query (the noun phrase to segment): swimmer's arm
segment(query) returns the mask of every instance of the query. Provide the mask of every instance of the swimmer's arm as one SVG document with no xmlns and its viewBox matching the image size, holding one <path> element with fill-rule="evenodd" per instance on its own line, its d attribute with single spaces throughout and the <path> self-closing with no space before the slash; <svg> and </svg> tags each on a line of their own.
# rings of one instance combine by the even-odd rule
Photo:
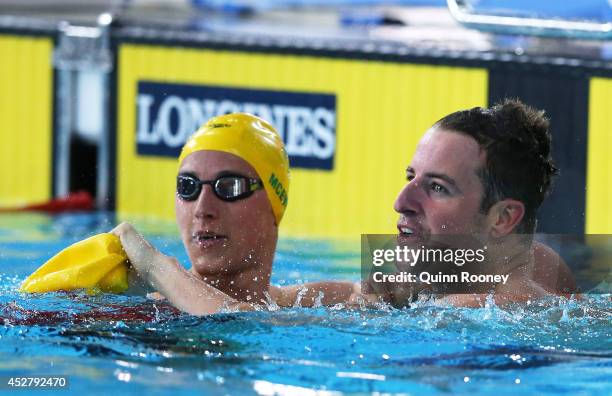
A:
<svg viewBox="0 0 612 396">
<path fill-rule="evenodd" d="M 147 293 L 146 297 L 153 300 L 159 300 L 159 301 L 167 299 L 161 293 L 157 292 Z"/>
<path fill-rule="evenodd" d="M 511 276 L 506 284 L 499 284 L 495 289 L 493 299 L 497 306 L 502 306 L 512 303 L 526 303 L 550 294 L 538 284 L 531 279 L 522 275 L 520 276 Z M 447 295 L 436 300 L 436 304 L 447 305 L 451 305 L 457 307 L 477 308 L 486 306 L 488 295 L 486 294 L 472 293 L 474 294 L 455 294 Z"/>
<path fill-rule="evenodd" d="M 437 305 L 471 308 L 476 308 L 485 307 L 487 296 L 486 294 L 453 294 L 438 298 L 433 302 Z"/>
<path fill-rule="evenodd" d="M 317 301 L 320 300 L 321 305 L 328 306 L 334 305 L 340 303 L 345 303 L 349 301 L 352 295 L 360 292 L 360 283 L 336 281 L 324 281 L 322 282 L 313 282 L 300 285 L 281 287 L 271 287 L 272 295 L 277 304 L 282 307 L 290 307 L 296 305 L 303 307 L 313 307 Z"/>
<path fill-rule="evenodd" d="M 154 263 L 147 278 L 148 283 L 153 287 L 171 303 L 181 310 L 193 315 L 206 315 L 216 313 L 222 310 L 253 310 L 252 306 L 246 303 L 240 302 L 232 298 L 198 278 L 193 274 L 185 269 L 176 259 L 159 254 L 164 257 Z"/>
<path fill-rule="evenodd" d="M 128 223 L 123 223 L 110 231 L 119 237 L 132 266 L 144 281 L 168 299 L 168 301 L 181 310 L 194 315 L 204 315 L 216 313 L 223 309 L 240 310 L 250 310 L 254 308 L 249 304 L 237 301 L 219 290 L 209 285 L 189 272 L 175 259 L 164 255 L 152 246 Z"/>
<path fill-rule="evenodd" d="M 479 308 L 486 307 L 488 295 L 486 294 L 451 294 L 435 300 L 435 304 L 438 305 L 471 308 Z M 503 306 L 510 303 L 526 303 L 529 301 L 542 296 L 539 292 L 531 295 L 526 294 L 506 293 L 495 293 L 493 300 L 497 306 Z"/>
</svg>

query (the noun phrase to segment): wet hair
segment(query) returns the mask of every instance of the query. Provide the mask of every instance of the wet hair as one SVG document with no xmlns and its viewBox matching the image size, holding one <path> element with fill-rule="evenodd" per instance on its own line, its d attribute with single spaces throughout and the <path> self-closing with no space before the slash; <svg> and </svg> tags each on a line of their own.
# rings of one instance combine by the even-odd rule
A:
<svg viewBox="0 0 612 396">
<path fill-rule="evenodd" d="M 537 210 L 549 192 L 553 177 L 559 172 L 551 157 L 551 138 L 548 120 L 543 111 L 537 110 L 515 99 L 507 99 L 490 108 L 477 107 L 467 110 L 459 111 L 446 116 L 435 123 L 434 127 L 464 134 L 473 138 L 478 142 L 480 149 L 485 151 L 485 166 L 477 172 L 484 188 L 484 193 L 481 204 L 481 212 L 486 213 L 498 201 L 509 198 L 521 201 L 525 207 L 525 214 L 515 231 L 519 233 L 531 233 L 535 232 Z"/>
</svg>

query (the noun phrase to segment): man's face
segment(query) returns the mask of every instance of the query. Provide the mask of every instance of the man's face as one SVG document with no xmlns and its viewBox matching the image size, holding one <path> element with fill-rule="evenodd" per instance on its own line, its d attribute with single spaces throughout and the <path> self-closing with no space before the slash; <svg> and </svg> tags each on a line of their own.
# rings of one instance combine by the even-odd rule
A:
<svg viewBox="0 0 612 396">
<path fill-rule="evenodd" d="M 399 194 L 393 208 L 401 215 L 398 224 L 401 239 L 406 241 L 413 240 L 426 239 L 431 235 L 463 235 L 486 234 L 486 217 L 480 210 L 483 193 L 483 187 L 477 173 L 479 168 L 484 165 L 484 155 L 479 148 L 478 143 L 471 137 L 455 132 L 432 128 L 424 136 L 419 143 L 415 154 L 407 170 L 407 178 L 408 182 Z"/>
<path fill-rule="evenodd" d="M 203 185 L 198 198 L 193 201 L 182 200 L 177 194 L 175 204 L 177 222 L 183 242 L 195 272 L 204 277 L 232 275 L 257 265 L 261 265 L 262 252 L 273 252 L 277 237 L 277 228 L 271 207 L 264 189 L 259 189 L 247 198 L 231 202 L 222 201 L 214 193 L 211 185 Z M 201 180 L 214 180 L 221 176 L 230 174 L 259 179 L 257 173 L 246 161 L 232 154 L 216 151 L 197 151 L 185 158 L 180 167 L 179 174 L 189 174 Z"/>
</svg>

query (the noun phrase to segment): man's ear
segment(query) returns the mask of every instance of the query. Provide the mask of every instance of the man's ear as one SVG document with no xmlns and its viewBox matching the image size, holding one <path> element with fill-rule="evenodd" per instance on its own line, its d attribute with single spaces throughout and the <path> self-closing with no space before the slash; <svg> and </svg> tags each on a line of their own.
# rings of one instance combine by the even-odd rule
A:
<svg viewBox="0 0 612 396">
<path fill-rule="evenodd" d="M 496 238 L 505 236 L 513 232 L 522 220 L 525 214 L 525 207 L 522 202 L 512 199 L 505 199 L 493 205 L 489 211 L 488 217 L 490 226 L 490 232 L 492 236 Z"/>
</svg>

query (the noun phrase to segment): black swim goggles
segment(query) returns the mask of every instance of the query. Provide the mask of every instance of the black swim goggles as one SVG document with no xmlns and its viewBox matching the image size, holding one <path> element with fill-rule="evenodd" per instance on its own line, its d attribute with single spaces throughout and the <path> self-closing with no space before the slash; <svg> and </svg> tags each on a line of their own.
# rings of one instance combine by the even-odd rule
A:
<svg viewBox="0 0 612 396">
<path fill-rule="evenodd" d="M 208 184 L 212 186 L 214 194 L 221 200 L 229 202 L 247 198 L 256 190 L 263 188 L 263 184 L 260 180 L 238 175 L 224 175 L 212 180 L 200 180 L 194 176 L 186 174 L 177 176 L 177 194 L 182 200 L 189 201 L 193 201 L 197 199 L 202 189 L 202 186 Z"/>
</svg>

